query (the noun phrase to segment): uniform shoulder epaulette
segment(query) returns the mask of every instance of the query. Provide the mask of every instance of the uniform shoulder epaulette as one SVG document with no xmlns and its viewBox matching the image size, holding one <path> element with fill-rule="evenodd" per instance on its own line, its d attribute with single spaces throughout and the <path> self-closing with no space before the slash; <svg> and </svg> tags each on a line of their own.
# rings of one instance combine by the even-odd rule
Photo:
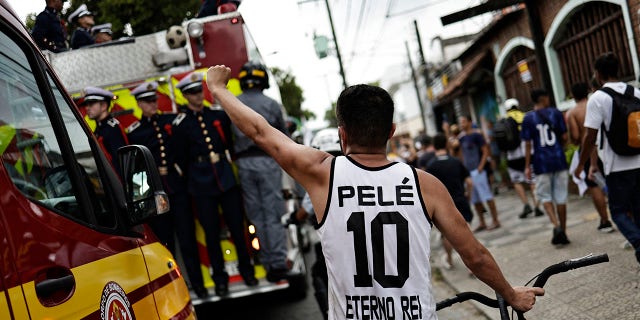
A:
<svg viewBox="0 0 640 320">
<path fill-rule="evenodd" d="M 174 125 L 178 125 L 185 119 L 186 115 L 186 113 L 180 112 L 173 121 L 172 124 Z"/>
<path fill-rule="evenodd" d="M 127 133 L 131 133 L 132 132 L 139 127 L 140 127 L 141 124 L 140 121 L 137 121 L 133 123 L 126 129 Z"/>
<path fill-rule="evenodd" d="M 118 126 L 120 124 L 118 120 L 114 118 L 112 118 L 108 120 L 107 123 L 109 126 L 114 127 Z"/>
</svg>

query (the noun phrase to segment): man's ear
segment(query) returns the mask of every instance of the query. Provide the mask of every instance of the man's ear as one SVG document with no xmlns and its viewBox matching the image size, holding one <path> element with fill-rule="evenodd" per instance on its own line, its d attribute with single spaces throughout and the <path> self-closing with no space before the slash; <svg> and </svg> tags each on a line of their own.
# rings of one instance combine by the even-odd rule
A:
<svg viewBox="0 0 640 320">
<path fill-rule="evenodd" d="M 392 125 L 388 139 L 391 139 L 393 136 L 395 132 L 396 128 L 396 123 L 392 123 Z"/>
<path fill-rule="evenodd" d="M 347 143 L 347 138 L 344 130 L 342 126 L 339 126 L 338 129 L 339 141 L 341 149 L 341 150 L 344 154 L 346 149 Z"/>
</svg>

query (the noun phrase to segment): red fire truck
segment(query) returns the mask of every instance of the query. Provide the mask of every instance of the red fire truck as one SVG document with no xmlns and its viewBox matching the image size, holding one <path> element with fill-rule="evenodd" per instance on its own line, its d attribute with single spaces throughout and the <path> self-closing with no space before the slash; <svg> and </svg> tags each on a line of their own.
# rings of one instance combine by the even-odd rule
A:
<svg viewBox="0 0 640 320">
<path fill-rule="evenodd" d="M 167 40 L 178 43 L 175 27 L 148 35 L 132 37 L 61 53 L 47 53 L 47 57 L 62 81 L 74 98 L 79 98 L 82 89 L 87 86 L 96 86 L 112 91 L 118 97 L 112 110 L 124 127 L 139 119 L 142 113 L 130 91 L 141 83 L 151 80 L 159 81 L 159 109 L 165 112 L 177 112 L 177 106 L 187 104 L 186 100 L 175 86 L 182 77 L 195 70 L 205 71 L 209 66 L 220 64 L 228 65 L 234 73 L 229 85 L 233 93 L 241 94 L 237 71 L 249 60 L 263 62 L 258 50 L 253 41 L 241 15 L 237 10 L 221 14 L 185 21 L 180 29 L 186 35 L 184 47 L 172 48 Z M 256 263 L 256 277 L 261 281 L 257 287 L 245 287 L 237 269 L 235 248 L 229 236 L 222 235 L 221 243 L 228 272 L 231 276 L 229 298 L 239 297 L 277 290 L 286 290 L 294 296 L 304 295 L 306 291 L 306 269 L 300 242 L 300 231 L 296 225 L 288 225 L 288 260 L 296 277 L 277 283 L 270 283 L 265 280 L 266 270 Z M 199 244 L 205 287 L 213 288 L 206 252 L 204 234 L 197 223 L 197 239 Z M 259 252 L 259 240 L 255 235 L 255 226 L 247 224 L 247 238 L 254 256 Z M 271 84 L 265 93 L 280 102 L 280 93 L 273 77 L 269 77 Z M 194 304 L 220 300 L 218 296 L 212 295 L 204 301 L 192 294 Z M 205 106 L 211 106 L 213 100 L 205 85 Z M 84 117 L 91 127 L 95 126 L 92 120 Z"/>
</svg>

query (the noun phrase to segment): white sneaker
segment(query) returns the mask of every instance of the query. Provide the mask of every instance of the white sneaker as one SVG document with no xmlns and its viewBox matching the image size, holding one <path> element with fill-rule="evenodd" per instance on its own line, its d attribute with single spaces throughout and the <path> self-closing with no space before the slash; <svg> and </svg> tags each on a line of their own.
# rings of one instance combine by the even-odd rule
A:
<svg viewBox="0 0 640 320">
<path fill-rule="evenodd" d="M 444 269 L 449 270 L 453 269 L 453 265 L 448 262 L 448 259 L 446 254 L 442 254 L 440 258 L 441 262 L 441 265 Z"/>
</svg>

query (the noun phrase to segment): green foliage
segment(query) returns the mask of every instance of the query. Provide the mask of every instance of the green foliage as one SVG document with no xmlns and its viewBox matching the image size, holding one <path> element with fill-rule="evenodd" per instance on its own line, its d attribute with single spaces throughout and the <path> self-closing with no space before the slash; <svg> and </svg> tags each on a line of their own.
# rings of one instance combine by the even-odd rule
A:
<svg viewBox="0 0 640 320">
<path fill-rule="evenodd" d="M 296 83 L 295 78 L 289 71 L 285 71 L 278 68 L 273 68 L 270 70 L 278 84 L 283 105 L 288 115 L 300 119 L 300 118 L 311 119 L 315 118 L 315 114 L 311 111 L 302 109 L 301 105 L 304 100 L 303 91 Z"/>
<path fill-rule="evenodd" d="M 108 23 L 112 23 L 112 29 L 115 39 L 124 36 L 124 29 L 126 24 L 130 24 L 134 35 L 144 35 L 168 29 L 171 25 L 179 25 L 185 20 L 192 18 L 197 14 L 201 4 L 201 0 L 185 0 L 181 1 L 165 0 L 71 0 L 71 6 L 66 11 L 64 15 L 65 18 L 83 3 L 87 5 L 88 9 L 95 14 L 94 19 L 96 24 Z M 75 29 L 75 26 L 69 26 L 69 34 Z"/>
<path fill-rule="evenodd" d="M 337 119 L 336 114 L 336 105 L 335 101 L 332 105 L 331 109 L 330 109 L 325 112 L 324 119 L 329 123 L 328 127 L 338 127 Z"/>
<path fill-rule="evenodd" d="M 36 16 L 37 18 L 38 13 L 29 13 L 26 17 L 26 21 L 24 22 L 28 30 L 32 30 L 35 24 Z"/>
</svg>

